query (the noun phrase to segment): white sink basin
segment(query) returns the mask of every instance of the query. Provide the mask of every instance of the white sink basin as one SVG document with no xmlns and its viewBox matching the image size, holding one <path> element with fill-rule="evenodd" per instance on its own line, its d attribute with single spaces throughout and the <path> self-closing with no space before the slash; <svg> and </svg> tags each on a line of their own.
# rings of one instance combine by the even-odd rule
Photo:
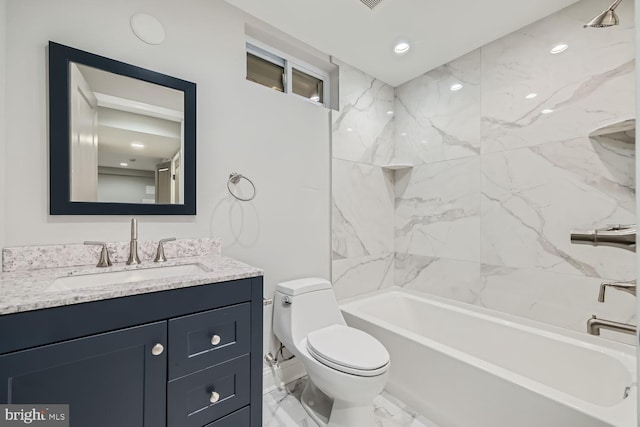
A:
<svg viewBox="0 0 640 427">
<path fill-rule="evenodd" d="M 148 280 L 198 274 L 206 272 L 199 264 L 186 264 L 174 266 L 143 268 L 131 270 L 95 273 L 62 277 L 55 279 L 48 288 L 48 291 L 61 291 L 92 287 L 120 284 Z"/>
</svg>

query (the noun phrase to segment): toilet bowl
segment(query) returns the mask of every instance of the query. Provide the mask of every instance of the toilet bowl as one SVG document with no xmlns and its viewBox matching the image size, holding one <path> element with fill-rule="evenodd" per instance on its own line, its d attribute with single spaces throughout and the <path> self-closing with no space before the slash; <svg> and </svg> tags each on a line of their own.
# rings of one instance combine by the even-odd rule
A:
<svg viewBox="0 0 640 427">
<path fill-rule="evenodd" d="M 274 297 L 273 332 L 287 349 L 302 361 L 309 378 L 301 399 L 303 407 L 319 425 L 330 427 L 370 427 L 374 425 L 373 400 L 383 389 L 387 381 L 390 362 L 388 352 L 382 344 L 367 333 L 347 326 L 339 309 L 329 281 L 316 278 L 307 278 L 277 284 Z"/>
</svg>

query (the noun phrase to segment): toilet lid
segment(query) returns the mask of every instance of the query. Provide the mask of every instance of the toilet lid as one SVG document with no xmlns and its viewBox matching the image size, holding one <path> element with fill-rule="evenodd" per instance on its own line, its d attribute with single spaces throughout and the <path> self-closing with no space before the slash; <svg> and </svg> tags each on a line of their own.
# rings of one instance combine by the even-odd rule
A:
<svg viewBox="0 0 640 427">
<path fill-rule="evenodd" d="M 380 342 L 370 335 L 360 330 L 337 324 L 310 333 L 307 337 L 307 347 L 312 356 L 322 363 L 338 370 L 356 375 L 367 376 L 379 375 L 388 369 L 389 355 L 386 349 Z"/>
</svg>

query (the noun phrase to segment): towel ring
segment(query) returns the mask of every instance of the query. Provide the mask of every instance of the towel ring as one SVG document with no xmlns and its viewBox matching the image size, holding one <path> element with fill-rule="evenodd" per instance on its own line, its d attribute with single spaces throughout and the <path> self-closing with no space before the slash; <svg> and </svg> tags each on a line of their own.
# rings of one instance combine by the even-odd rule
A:
<svg viewBox="0 0 640 427">
<path fill-rule="evenodd" d="M 253 182 L 248 177 L 236 172 L 232 172 L 229 176 L 227 183 L 227 188 L 229 192 L 232 196 L 238 200 L 243 201 L 250 201 L 254 199 L 256 195 L 256 188 Z M 245 179 L 250 183 L 253 188 L 253 194 L 251 197 L 245 198 L 240 197 L 233 192 L 230 187 L 230 184 L 237 184 L 241 179 Z"/>
</svg>

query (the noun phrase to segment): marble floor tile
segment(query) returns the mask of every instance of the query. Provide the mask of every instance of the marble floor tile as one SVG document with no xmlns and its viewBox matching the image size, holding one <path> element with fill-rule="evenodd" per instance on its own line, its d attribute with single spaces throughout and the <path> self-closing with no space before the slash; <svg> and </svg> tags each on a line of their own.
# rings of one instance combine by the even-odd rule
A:
<svg viewBox="0 0 640 427">
<path fill-rule="evenodd" d="M 294 381 L 263 396 L 263 427 L 317 427 L 317 425 L 307 414 L 300 402 L 300 397 L 307 380 L 307 377 Z M 391 395 L 383 391 L 374 401 L 375 419 L 375 427 L 438 427 L 437 425 L 418 414 Z"/>
</svg>

